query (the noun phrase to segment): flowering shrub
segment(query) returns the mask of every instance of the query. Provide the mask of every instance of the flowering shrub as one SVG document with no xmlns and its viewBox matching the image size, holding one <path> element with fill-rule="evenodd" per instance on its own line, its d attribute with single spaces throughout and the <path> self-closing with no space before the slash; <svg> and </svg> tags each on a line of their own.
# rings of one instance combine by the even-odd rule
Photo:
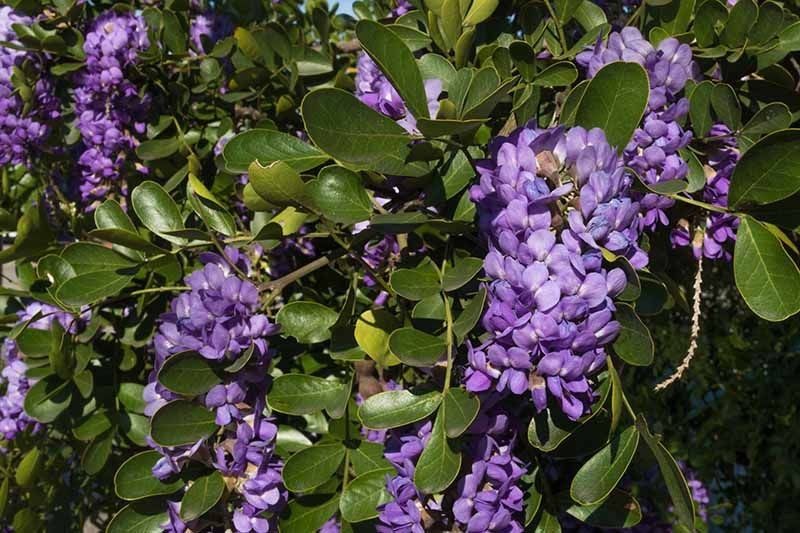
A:
<svg viewBox="0 0 800 533">
<path fill-rule="evenodd" d="M 690 387 L 713 302 L 743 300 L 738 312 L 780 323 L 800 312 L 798 253 L 800 156 L 796 148 L 798 13 L 794 4 L 739 2 L 449 1 L 355 2 L 351 16 L 320 0 L 192 2 L 11 2 L 0 8 L 0 261 L 3 265 L 0 400 L 0 530 L 5 531 L 81 530 L 90 525 L 113 533 L 162 531 L 413 532 L 703 531 L 715 526 L 725 484 L 710 482 L 680 442 L 660 436 L 671 414 L 653 413 L 661 389 Z M 692 327 L 665 348 L 666 318 Z M 687 355 L 674 372 L 663 355 L 675 341 Z"/>
</svg>

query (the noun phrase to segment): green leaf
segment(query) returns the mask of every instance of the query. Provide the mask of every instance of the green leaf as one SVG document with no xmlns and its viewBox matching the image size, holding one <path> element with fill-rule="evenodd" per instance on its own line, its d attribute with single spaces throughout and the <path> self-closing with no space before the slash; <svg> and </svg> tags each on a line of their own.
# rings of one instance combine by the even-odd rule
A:
<svg viewBox="0 0 800 533">
<path fill-rule="evenodd" d="M 165 250 L 151 243 L 136 233 L 127 230 L 116 228 L 109 228 L 107 229 L 98 229 L 90 231 L 89 235 L 98 240 L 110 242 L 115 245 L 113 248 L 123 254 L 137 260 L 143 257 L 136 251 L 143 251 L 152 254 L 164 253 Z"/>
<path fill-rule="evenodd" d="M 741 135 L 753 140 L 757 140 L 760 136 L 772 133 L 776 131 L 788 128 L 793 121 L 791 112 L 787 106 L 781 102 L 771 102 L 756 112 L 743 128 Z"/>
<path fill-rule="evenodd" d="M 646 73 L 642 67 L 636 63 L 614 62 L 603 67 L 588 84 L 576 112 L 576 123 L 587 128 L 598 127 L 603 129 L 610 144 L 620 150 L 624 149 L 642 118 L 649 96 L 649 82 Z"/>
<path fill-rule="evenodd" d="M 173 446 L 190 445 L 213 434 L 217 429 L 214 412 L 187 400 L 175 400 L 161 407 L 152 417 L 150 434 L 153 440 L 161 446 Z"/>
<path fill-rule="evenodd" d="M 48 220 L 48 216 L 45 206 L 50 204 L 44 201 L 39 201 L 36 206 L 29 207 L 18 220 L 16 228 L 16 236 L 12 245 L 0 251 L 0 265 L 17 259 L 36 255 L 45 250 L 53 236 Z"/>
<path fill-rule="evenodd" d="M 337 312 L 319 303 L 308 301 L 296 301 L 282 307 L 276 316 L 276 321 L 281 325 L 282 333 L 293 337 L 300 343 L 310 344 L 322 342 L 330 338 L 330 328 L 335 324 L 338 318 Z"/>
<path fill-rule="evenodd" d="M 357 442 L 357 447 L 350 449 L 350 461 L 356 475 L 360 475 L 367 472 L 391 467 L 391 464 L 384 458 L 384 448 L 383 444 L 361 440 Z"/>
<path fill-rule="evenodd" d="M 499 0 L 474 0 L 471 5 L 463 22 L 463 26 L 474 26 L 489 19 L 489 18 L 496 9 L 499 4 Z"/>
<path fill-rule="evenodd" d="M 66 380 L 71 379 L 75 365 L 74 346 L 72 340 L 72 336 L 65 331 L 58 320 L 54 320 L 51 325 L 51 342 L 48 356 L 50 365 L 54 372 L 61 378 Z"/>
<path fill-rule="evenodd" d="M 441 290 L 441 284 L 439 274 L 432 262 L 427 261 L 412 269 L 399 269 L 393 272 L 390 279 L 390 283 L 393 289 L 401 296 L 410 300 L 419 300 L 433 295 Z"/>
<path fill-rule="evenodd" d="M 556 516 L 550 513 L 547 509 L 541 508 L 536 522 L 536 526 L 532 531 L 535 533 L 561 533 L 562 529 Z"/>
<path fill-rule="evenodd" d="M 233 236 L 236 232 L 236 226 L 233 217 L 208 189 L 193 173 L 188 174 L 187 189 L 187 197 L 192 208 L 209 228 L 228 236 Z"/>
<path fill-rule="evenodd" d="M 463 257 L 457 258 L 454 265 L 448 265 L 444 270 L 442 277 L 442 288 L 446 291 L 454 291 L 471 281 L 483 268 L 483 260 L 475 257 Z"/>
<path fill-rule="evenodd" d="M 758 17 L 747 36 L 748 42 L 758 44 L 763 43 L 775 36 L 783 27 L 784 16 L 783 9 L 780 5 L 772 1 L 767 1 L 760 5 L 758 11 Z"/>
<path fill-rule="evenodd" d="M 150 181 L 146 181 L 135 187 L 131 195 L 131 200 L 134 210 L 141 221 L 147 228 L 167 240 L 176 244 L 182 244 L 186 242 L 183 238 L 171 236 L 166 232 L 185 229 L 180 210 L 177 205 L 167 192 L 157 183 Z"/>
<path fill-rule="evenodd" d="M 275 161 L 266 166 L 262 166 L 258 161 L 254 161 L 248 169 L 250 183 L 258 195 L 268 203 L 281 207 L 305 203 L 305 184 L 300 176 L 299 172 L 283 161 Z"/>
<path fill-rule="evenodd" d="M 49 423 L 55 420 L 68 406 L 72 398 L 72 389 L 69 381 L 64 381 L 53 374 L 45 377 L 33 385 L 25 395 L 24 410 L 28 415 L 42 423 Z"/>
<path fill-rule="evenodd" d="M 403 426 L 426 418 L 437 409 L 442 400 L 442 395 L 439 391 L 398 390 L 384 392 L 371 396 L 359 407 L 358 416 L 364 426 L 374 430 L 387 429 Z"/>
<path fill-rule="evenodd" d="M 159 254 L 161 250 L 139 235 L 135 226 L 128 215 L 115 200 L 110 199 L 103 202 L 94 212 L 94 221 L 98 229 L 89 234 L 94 237 L 124 246 L 114 247 L 121 253 L 135 259 L 141 259 L 141 255 L 135 252 L 131 253 L 130 249 L 146 251 L 156 249 Z M 132 242 L 135 246 L 128 246 L 128 242 L 118 242 L 111 238 L 118 235 L 120 240 Z"/>
<path fill-rule="evenodd" d="M 731 10 L 726 23 L 720 36 L 720 42 L 731 48 L 736 48 L 740 47 L 744 44 L 751 27 L 755 24 L 758 17 L 758 7 L 753 0 L 743 0 L 737 2 Z"/>
<path fill-rule="evenodd" d="M 36 358 L 47 357 L 49 354 L 52 336 L 50 331 L 28 327 L 18 334 L 16 340 L 19 351 L 28 358 Z"/>
<path fill-rule="evenodd" d="M 578 471 L 573 479 L 570 489 L 570 496 L 578 503 L 584 505 L 592 505 L 602 502 L 616 486 L 626 471 L 635 453 L 640 436 L 635 427 L 631 426 L 623 431 L 605 447 L 587 461 Z"/>
<path fill-rule="evenodd" d="M 162 501 L 145 501 L 128 505 L 114 515 L 107 528 L 106 533 L 161 533 L 163 530 L 162 525 L 169 520 L 166 507 Z"/>
<path fill-rule="evenodd" d="M 96 411 L 87 417 L 71 430 L 76 439 L 83 441 L 89 441 L 106 431 L 112 427 L 112 422 L 107 413 L 103 411 Z"/>
<path fill-rule="evenodd" d="M 297 493 L 307 492 L 329 481 L 335 474 L 344 459 L 346 449 L 342 443 L 334 443 L 332 444 L 318 444 L 299 451 L 286 460 L 283 470 L 283 478 L 284 484 L 288 490 Z"/>
<path fill-rule="evenodd" d="M 322 378 L 301 374 L 286 374 L 276 378 L 268 395 L 268 402 L 272 409 L 287 414 L 301 415 L 318 412 L 333 404 L 338 398 L 341 392 L 346 387 L 338 380 L 327 380 Z"/>
<path fill-rule="evenodd" d="M 536 75 L 536 54 L 531 45 L 525 41 L 514 41 L 509 46 L 510 55 L 517 69 L 524 80 L 529 82 L 533 81 Z"/>
<path fill-rule="evenodd" d="M 146 140 L 140 143 L 136 148 L 136 154 L 141 160 L 146 161 L 156 160 L 168 157 L 176 152 L 180 147 L 180 140 L 176 137 L 171 138 Z"/>
<path fill-rule="evenodd" d="M 106 271 L 110 271 L 125 275 L 134 275 L 132 270 L 136 263 L 106 247 L 95 243 L 79 242 L 68 246 L 61 252 L 61 258 L 67 261 L 78 275 Z"/>
<path fill-rule="evenodd" d="M 741 125 L 741 108 L 738 99 L 734 90 L 730 85 L 723 83 L 717 83 L 713 88 L 711 95 L 711 104 L 714 111 L 721 121 L 734 131 L 738 129 Z"/>
<path fill-rule="evenodd" d="M 393 366 L 401 362 L 389 352 L 389 339 L 391 334 L 399 325 L 395 316 L 383 309 L 364 311 L 359 317 L 355 325 L 354 336 L 358 345 L 369 357 L 385 366 Z"/>
<path fill-rule="evenodd" d="M 386 476 L 396 474 L 394 468 L 388 468 L 365 473 L 355 478 L 343 489 L 339 503 L 339 507 L 343 520 L 354 523 L 377 517 L 379 513 L 377 507 L 393 500 L 386 490 Z"/>
<path fill-rule="evenodd" d="M 117 396 L 120 402 L 126 409 L 135 413 L 143 413 L 146 406 L 146 403 L 143 398 L 144 386 L 138 383 L 128 382 L 122 382 L 119 387 L 119 391 Z"/>
<path fill-rule="evenodd" d="M 160 453 L 154 450 L 149 450 L 137 454 L 126 460 L 119 468 L 114 477 L 115 492 L 119 498 L 129 501 L 139 500 L 153 496 L 171 494 L 184 486 L 183 481 L 178 477 L 169 482 L 160 481 L 152 473 L 152 469 L 161 457 Z"/>
<path fill-rule="evenodd" d="M 699 191 L 705 187 L 706 183 L 706 179 L 704 167 L 696 155 L 690 150 L 684 148 L 679 150 L 680 156 L 687 162 L 688 168 L 688 176 L 687 174 L 688 188 L 685 190 L 690 193 Z"/>
<path fill-rule="evenodd" d="M 314 204 L 324 217 L 334 222 L 347 225 L 362 221 L 368 220 L 372 211 L 372 202 L 358 174 L 340 166 L 328 166 L 321 170 L 318 177 L 307 184 L 307 192 Z"/>
<path fill-rule="evenodd" d="M 572 505 L 566 509 L 566 513 L 589 525 L 601 528 L 631 528 L 640 522 L 642 518 L 641 509 L 636 499 L 630 495 L 618 489 L 614 489 L 608 498 L 602 502 L 594 505 L 584 506 L 577 504 Z"/>
<path fill-rule="evenodd" d="M 429 118 L 427 101 L 422 76 L 412 52 L 401 38 L 389 28 L 377 22 L 369 20 L 360 20 L 356 27 L 356 35 L 363 48 L 375 62 L 390 81 L 401 97 L 414 117 L 419 118 Z"/>
<path fill-rule="evenodd" d="M 800 270 L 786 251 L 777 237 L 759 222 L 749 217 L 740 218 L 734 254 L 734 274 L 736 285 L 749 307 L 760 317 L 770 321 L 782 321 L 800 311 Z"/>
<path fill-rule="evenodd" d="M 276 450 L 278 454 L 285 457 L 300 450 L 311 446 L 312 442 L 300 431 L 290 426 L 284 425 L 278 426 L 278 433 L 276 439 Z"/>
<path fill-rule="evenodd" d="M 41 457 L 41 451 L 35 447 L 24 455 L 16 467 L 15 478 L 16 484 L 23 489 L 28 489 L 33 486 L 39 473 L 39 469 Z"/>
<path fill-rule="evenodd" d="M 447 345 L 444 339 L 418 330 L 412 327 L 398 329 L 392 332 L 389 338 L 389 350 L 403 363 L 411 366 L 426 367 L 431 366 L 439 360 L 444 353 Z"/>
<path fill-rule="evenodd" d="M 563 61 L 552 64 L 536 75 L 532 82 L 533 86 L 557 87 L 569 85 L 576 80 L 578 76 L 578 72 L 576 68 L 572 63 L 566 61 Z"/>
<path fill-rule="evenodd" d="M 81 458 L 81 465 L 85 472 L 90 475 L 94 475 L 100 472 L 105 466 L 111 456 L 114 436 L 114 431 L 110 431 L 97 437 L 85 448 Z"/>
<path fill-rule="evenodd" d="M 453 483 L 460 469 L 462 457 L 456 443 L 448 439 L 445 430 L 444 416 L 440 413 L 436 419 L 430 437 L 419 458 L 414 473 L 414 484 L 418 490 L 424 493 L 431 494 L 443 491 Z"/>
<path fill-rule="evenodd" d="M 622 359 L 631 365 L 640 366 L 648 366 L 653 362 L 655 346 L 651 335 L 647 327 L 638 317 L 632 306 L 624 303 L 616 303 L 617 311 L 613 317 L 620 323 L 620 332 L 613 344 L 614 352 Z"/>
<path fill-rule="evenodd" d="M 187 522 L 195 520 L 202 516 L 215 506 L 217 502 L 221 499 L 225 489 L 225 482 L 222 475 L 219 471 L 213 471 L 212 473 L 196 479 L 188 489 L 181 501 L 180 514 L 181 519 Z"/>
<path fill-rule="evenodd" d="M 800 153 L 796 148 L 800 138 L 800 129 L 787 129 L 773 133 L 762 138 L 745 153 L 736 165 L 731 180 L 729 196 L 729 205 L 734 208 L 744 204 L 768 204 L 788 197 L 800 191 Z"/>
<path fill-rule="evenodd" d="M 261 166 L 266 166 L 276 161 L 281 161 L 287 164 L 300 173 L 323 164 L 329 158 L 313 146 L 291 135 L 273 130 L 259 129 L 253 129 L 234 136 L 225 146 L 223 152 L 226 170 L 235 173 L 246 173 L 251 164 L 257 160 Z"/>
<path fill-rule="evenodd" d="M 478 414 L 480 406 L 480 401 L 478 397 L 460 388 L 450 388 L 445 393 L 442 408 L 442 414 L 444 417 L 444 429 L 448 438 L 456 438 L 465 432 L 476 418 Z"/>
<path fill-rule="evenodd" d="M 466 305 L 454 322 L 453 326 L 453 330 L 459 343 L 463 341 L 469 333 L 476 325 L 482 315 L 486 297 L 486 290 L 484 286 L 479 291 Z"/>
<path fill-rule="evenodd" d="M 404 176 L 422 176 L 429 172 L 429 164 L 422 162 L 405 163 L 411 151 L 410 139 L 405 130 L 391 119 L 373 110 L 361 102 L 353 95 L 342 90 L 325 88 L 313 91 L 306 95 L 302 104 L 302 114 L 308 135 L 318 147 L 338 160 L 359 169 L 372 170 L 386 174 Z"/>
<path fill-rule="evenodd" d="M 700 2 L 700 6 L 695 15 L 695 20 L 693 28 L 698 44 L 703 47 L 710 47 L 715 43 L 717 35 L 715 29 L 718 23 L 726 21 L 728 16 L 728 11 L 724 3 L 717 0 Z"/>
<path fill-rule="evenodd" d="M 690 117 L 693 130 L 698 137 L 704 137 L 709 131 L 714 122 L 711 113 L 711 101 L 714 90 L 714 86 L 713 82 L 706 80 L 697 85 L 689 97 L 690 105 Z"/>
<path fill-rule="evenodd" d="M 643 416 L 638 414 L 636 421 L 636 428 L 652 452 L 656 459 L 674 507 L 674 512 L 680 523 L 691 531 L 694 531 L 694 506 L 691 492 L 680 468 L 658 437 L 652 435 Z"/>
<path fill-rule="evenodd" d="M 65 304 L 76 307 L 96 302 L 110 296 L 115 295 L 128 285 L 133 275 L 121 275 L 112 271 L 99 271 L 84 274 L 80 274 L 64 282 L 57 290 L 56 297 Z"/>
<path fill-rule="evenodd" d="M 280 531 L 284 533 L 306 533 L 319 530 L 336 512 L 339 506 L 339 495 L 337 494 L 325 501 L 323 495 L 314 495 L 306 497 L 294 498 L 289 502 L 287 515 L 282 515 L 280 523 Z"/>
<path fill-rule="evenodd" d="M 215 385 L 222 382 L 220 375 L 210 361 L 197 352 L 191 351 L 185 351 L 170 356 L 166 359 L 157 376 L 158 382 L 171 391 L 189 397 L 194 397 L 205 393 Z"/>
<path fill-rule="evenodd" d="M 534 467 L 533 473 L 529 475 L 530 481 L 530 486 L 526 492 L 525 504 L 524 505 L 525 516 L 524 525 L 527 526 L 531 523 L 536 516 L 542 504 L 543 496 L 540 485 L 541 485 L 540 478 L 541 475 L 538 467 Z"/>
</svg>

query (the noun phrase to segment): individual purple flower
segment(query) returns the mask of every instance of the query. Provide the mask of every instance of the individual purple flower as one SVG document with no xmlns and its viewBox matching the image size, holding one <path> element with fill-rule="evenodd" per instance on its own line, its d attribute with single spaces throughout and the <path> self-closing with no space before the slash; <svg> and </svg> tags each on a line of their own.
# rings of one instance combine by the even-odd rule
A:
<svg viewBox="0 0 800 533">
<path fill-rule="evenodd" d="M 197 14 L 192 17 L 189 30 L 189 36 L 193 49 L 191 53 L 203 55 L 209 53 L 214 44 L 219 41 L 232 34 L 234 29 L 234 25 L 230 18 L 223 14 L 215 13 L 210 11 L 203 13 Z"/>
<path fill-rule="evenodd" d="M 703 257 L 714 260 L 719 259 L 730 261 L 732 257 L 732 248 L 736 240 L 736 233 L 739 223 L 739 218 L 731 214 L 715 212 L 708 212 L 703 223 L 693 230 L 687 220 L 680 220 L 670 236 L 673 247 L 681 247 L 692 246 L 693 255 L 699 260 Z M 707 170 L 707 181 L 702 193 L 704 201 L 712 205 L 723 207 L 728 207 L 728 193 L 731 177 L 740 156 L 736 140 L 727 126 L 717 123 L 711 129 L 709 135 L 717 140 L 710 143 Z"/>
<path fill-rule="evenodd" d="M 328 521 L 326 521 L 318 531 L 318 533 L 341 533 L 341 526 L 339 521 L 336 516 L 332 516 Z"/>
<path fill-rule="evenodd" d="M 124 176 L 134 166 L 128 160 L 139 142 L 136 135 L 144 134 L 150 98 L 128 77 L 129 67 L 137 62 L 139 52 L 149 46 L 146 23 L 141 16 L 130 13 L 119 14 L 110 10 L 93 21 L 85 40 L 86 68 L 76 76 L 77 85 L 73 97 L 78 129 L 81 135 L 82 151 L 77 160 L 81 173 L 80 196 L 86 210 L 91 212 L 110 195 L 118 197 L 122 204 L 128 192 Z"/>
<path fill-rule="evenodd" d="M 529 394 L 537 410 L 544 410 L 551 396 L 569 418 L 576 419 L 587 412 L 594 399 L 590 377 L 604 366 L 607 346 L 619 333 L 619 323 L 613 319 L 615 297 L 625 288 L 627 280 L 621 268 L 605 269 L 602 253 L 604 249 L 626 258 L 638 269 L 647 265 L 647 254 L 638 246 L 641 227 L 638 203 L 630 196 L 631 176 L 626 173 L 621 159 L 607 142 L 602 130 L 581 128 L 538 130 L 527 126 L 490 143 L 490 158 L 478 163 L 479 182 L 469 192 L 478 206 L 480 228 L 490 247 L 483 266 L 488 278 L 488 306 L 481 321 L 491 337 L 479 346 L 469 345 L 468 363 L 463 382 L 471 392 L 495 391 L 521 395 Z"/>
<path fill-rule="evenodd" d="M 362 53 L 357 59 L 357 71 L 355 79 L 356 95 L 361 101 L 373 109 L 393 119 L 411 134 L 419 134 L 416 125 L 416 118 L 410 113 L 401 97 L 394 87 L 378 66 L 366 53 Z M 434 118 L 440 109 L 438 98 L 442 91 L 442 81 L 437 79 L 424 81 L 425 92 L 427 98 L 429 115 Z"/>
<path fill-rule="evenodd" d="M 415 8 L 409 0 L 397 0 L 395 7 L 391 11 L 391 17 L 395 18 L 403 15 L 411 11 Z"/>
</svg>

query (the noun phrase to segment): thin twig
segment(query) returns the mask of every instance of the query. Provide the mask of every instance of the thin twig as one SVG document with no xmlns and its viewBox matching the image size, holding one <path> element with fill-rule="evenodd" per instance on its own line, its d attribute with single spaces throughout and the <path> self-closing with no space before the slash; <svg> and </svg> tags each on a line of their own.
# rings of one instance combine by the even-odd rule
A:
<svg viewBox="0 0 800 533">
<path fill-rule="evenodd" d="M 689 347 L 685 356 L 681 364 L 669 378 L 655 386 L 654 391 L 660 391 L 665 389 L 673 383 L 679 380 L 690 365 L 698 347 L 697 342 L 700 330 L 702 275 L 702 256 L 698 262 L 697 271 L 694 282 L 693 309 L 691 333 Z"/>
</svg>

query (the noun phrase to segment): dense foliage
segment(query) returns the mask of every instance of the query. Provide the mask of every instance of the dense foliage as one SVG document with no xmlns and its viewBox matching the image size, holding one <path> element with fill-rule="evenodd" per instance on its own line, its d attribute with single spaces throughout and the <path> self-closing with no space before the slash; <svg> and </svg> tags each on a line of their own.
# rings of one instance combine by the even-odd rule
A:
<svg viewBox="0 0 800 533">
<path fill-rule="evenodd" d="M 106 528 L 108 532 L 269 531 L 482 532 L 792 530 L 800 524 L 794 500 L 800 492 L 791 377 L 797 367 L 800 301 L 800 130 L 792 128 L 799 115 L 800 8 L 792 2 L 696 0 L 441 0 L 355 1 L 352 16 L 321 0 L 106 2 L 12 0 L 0 7 L 0 228 L 2 372 L 0 379 L 0 531 L 26 532 Z"/>
</svg>

